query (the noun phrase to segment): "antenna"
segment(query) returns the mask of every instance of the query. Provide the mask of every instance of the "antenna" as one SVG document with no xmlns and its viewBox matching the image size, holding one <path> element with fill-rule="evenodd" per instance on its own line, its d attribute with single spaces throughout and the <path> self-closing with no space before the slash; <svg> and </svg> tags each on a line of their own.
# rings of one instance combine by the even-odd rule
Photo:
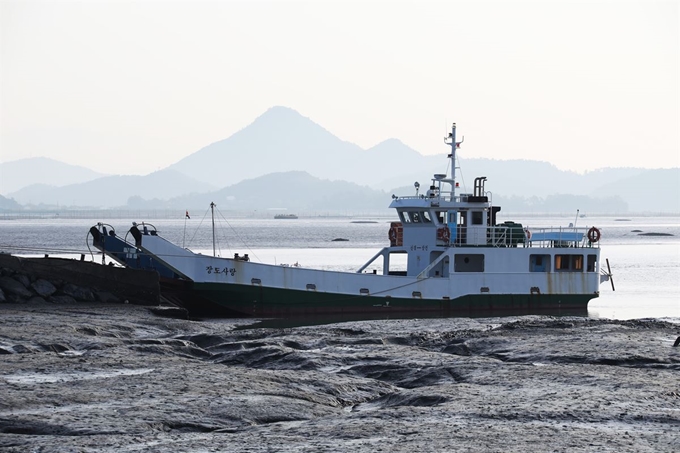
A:
<svg viewBox="0 0 680 453">
<path fill-rule="evenodd" d="M 577 221 L 579 217 L 579 209 L 577 209 L 574 223 L 574 228 L 576 228 Z"/>
</svg>

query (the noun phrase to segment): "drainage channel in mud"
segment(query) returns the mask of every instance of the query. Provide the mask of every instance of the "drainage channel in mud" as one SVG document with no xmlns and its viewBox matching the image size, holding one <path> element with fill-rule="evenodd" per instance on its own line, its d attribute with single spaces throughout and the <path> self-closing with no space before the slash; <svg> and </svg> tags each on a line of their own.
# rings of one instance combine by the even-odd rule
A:
<svg viewBox="0 0 680 453">
<path fill-rule="evenodd" d="M 145 374 L 154 371 L 154 369 L 122 369 L 120 370 L 94 371 L 71 373 L 32 373 L 12 375 L 5 375 L 1 378 L 12 384 L 25 384 L 23 385 L 50 383 L 77 381 L 109 378 L 121 376 L 128 376 Z"/>
</svg>

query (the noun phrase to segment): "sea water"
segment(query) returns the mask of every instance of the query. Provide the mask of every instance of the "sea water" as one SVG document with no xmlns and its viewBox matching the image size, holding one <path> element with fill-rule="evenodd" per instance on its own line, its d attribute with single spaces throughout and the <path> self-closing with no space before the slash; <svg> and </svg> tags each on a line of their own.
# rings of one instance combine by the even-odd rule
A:
<svg viewBox="0 0 680 453">
<path fill-rule="evenodd" d="M 680 322 L 680 217 L 560 217 L 544 218 L 526 215 L 506 219 L 521 223 L 530 230 L 574 224 L 578 227 L 596 226 L 601 232 L 601 267 L 605 268 L 608 259 L 613 277 L 615 292 L 609 282 L 601 283 L 599 298 L 589 301 L 588 317 L 617 319 L 662 318 Z M 215 254 L 225 257 L 247 254 L 254 261 L 280 265 L 294 265 L 331 270 L 355 271 L 388 244 L 389 222 L 395 218 L 379 217 L 302 217 L 298 219 L 248 218 L 230 218 L 220 215 L 215 218 Z M 78 257 L 83 254 L 96 261 L 103 259 L 91 245 L 88 229 L 97 223 L 98 219 L 0 219 L 0 252 L 31 256 L 61 256 Z M 211 218 L 205 216 L 201 218 L 150 220 L 149 228 L 155 227 L 162 236 L 174 243 L 204 254 L 213 254 L 213 231 Z M 142 219 L 106 220 L 119 236 L 124 236 L 134 220 L 140 224 Z M 669 236 L 646 236 L 650 233 Z"/>
</svg>

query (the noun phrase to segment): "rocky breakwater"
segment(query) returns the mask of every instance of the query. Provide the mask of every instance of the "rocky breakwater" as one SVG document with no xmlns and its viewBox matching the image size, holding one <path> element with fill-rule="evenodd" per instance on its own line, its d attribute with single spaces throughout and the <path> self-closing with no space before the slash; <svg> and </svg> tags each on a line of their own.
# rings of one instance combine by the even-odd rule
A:
<svg viewBox="0 0 680 453">
<path fill-rule="evenodd" d="M 0 303 L 40 303 L 71 304 L 79 302 L 88 302 L 150 304 L 158 304 L 160 295 L 159 280 L 156 272 L 127 269 L 111 266 L 105 266 L 90 262 L 56 258 L 22 258 L 6 254 L 0 254 Z"/>
</svg>

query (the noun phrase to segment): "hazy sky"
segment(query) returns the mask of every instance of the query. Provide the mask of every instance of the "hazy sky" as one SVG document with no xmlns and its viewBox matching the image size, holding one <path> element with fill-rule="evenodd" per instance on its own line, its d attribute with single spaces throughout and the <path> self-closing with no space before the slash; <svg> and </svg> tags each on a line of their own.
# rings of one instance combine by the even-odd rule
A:
<svg viewBox="0 0 680 453">
<path fill-rule="evenodd" d="M 41 155 L 107 173 L 145 174 L 167 166 L 213 142 L 229 137 L 275 104 L 291 107 L 343 139 L 367 148 L 389 138 L 397 138 L 423 154 L 447 153 L 442 141 L 449 122 L 456 121 L 465 139 L 462 157 L 520 158 L 550 161 L 562 169 L 582 171 L 609 166 L 680 167 L 679 1 L 545 1 L 347 2 L 232 1 L 226 2 L 153 1 L 87 2 L 0 0 L 0 162 Z"/>
</svg>

